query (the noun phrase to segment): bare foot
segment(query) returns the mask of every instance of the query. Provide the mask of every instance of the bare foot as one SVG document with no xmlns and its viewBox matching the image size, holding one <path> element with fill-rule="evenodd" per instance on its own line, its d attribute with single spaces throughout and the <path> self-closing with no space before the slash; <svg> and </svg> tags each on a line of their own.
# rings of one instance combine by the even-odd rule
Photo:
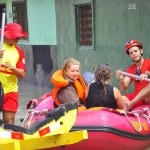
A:
<svg viewBox="0 0 150 150">
<path fill-rule="evenodd" d="M 124 110 L 127 112 L 131 110 L 132 109 L 133 109 L 132 103 L 130 102 L 125 102 L 124 106 Z"/>
</svg>

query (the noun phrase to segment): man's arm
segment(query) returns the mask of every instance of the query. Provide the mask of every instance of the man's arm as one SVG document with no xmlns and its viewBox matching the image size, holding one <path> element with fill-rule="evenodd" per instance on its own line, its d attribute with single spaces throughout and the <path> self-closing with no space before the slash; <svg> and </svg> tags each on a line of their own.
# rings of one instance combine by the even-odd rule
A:
<svg viewBox="0 0 150 150">
<path fill-rule="evenodd" d="M 5 65 L 5 66 L 14 73 L 17 77 L 22 78 L 26 77 L 25 76 L 25 71 L 23 69 L 17 68 L 8 64 L 7 62 Z"/>
<path fill-rule="evenodd" d="M 22 69 L 21 69 L 14 67 L 9 67 L 9 68 L 16 76 L 20 78 L 24 78 L 25 76 L 25 71 Z"/>
<path fill-rule="evenodd" d="M 120 83 L 120 89 L 123 91 L 125 91 L 129 86 L 131 82 L 131 81 L 130 77 L 126 76 L 124 77 L 122 73 L 121 74 L 120 70 L 117 70 L 116 73 L 116 77 L 119 79 Z"/>
</svg>

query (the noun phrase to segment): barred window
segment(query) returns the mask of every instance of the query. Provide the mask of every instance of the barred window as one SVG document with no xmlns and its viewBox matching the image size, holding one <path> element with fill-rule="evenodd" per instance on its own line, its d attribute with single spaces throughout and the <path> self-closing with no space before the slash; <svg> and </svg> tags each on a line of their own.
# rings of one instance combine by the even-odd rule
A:
<svg viewBox="0 0 150 150">
<path fill-rule="evenodd" d="M 24 32 L 28 33 L 28 28 L 27 13 L 26 0 L 13 0 L 12 3 L 13 18 L 13 22 L 15 22 L 21 25 Z"/>
<path fill-rule="evenodd" d="M 76 5 L 76 12 L 77 28 L 77 37 L 79 46 L 92 46 L 92 41 L 93 43 L 92 38 L 92 11 L 91 4 L 79 4 L 81 5 Z"/>
</svg>

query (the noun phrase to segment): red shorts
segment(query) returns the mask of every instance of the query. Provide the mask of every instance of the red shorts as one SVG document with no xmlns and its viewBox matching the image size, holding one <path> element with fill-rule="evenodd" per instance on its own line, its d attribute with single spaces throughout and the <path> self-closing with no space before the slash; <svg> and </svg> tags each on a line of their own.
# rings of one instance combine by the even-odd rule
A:
<svg viewBox="0 0 150 150">
<path fill-rule="evenodd" d="M 16 112 L 18 108 L 18 99 L 19 95 L 18 92 L 10 92 L 12 93 L 5 94 L 4 97 L 2 109 L 5 110 L 13 112 Z"/>
<path fill-rule="evenodd" d="M 136 96 L 139 92 L 134 92 L 134 93 L 123 95 L 125 96 L 130 100 L 128 101 L 132 101 Z M 133 108 L 143 105 L 144 105 L 144 100 L 141 100 L 133 106 Z"/>
</svg>

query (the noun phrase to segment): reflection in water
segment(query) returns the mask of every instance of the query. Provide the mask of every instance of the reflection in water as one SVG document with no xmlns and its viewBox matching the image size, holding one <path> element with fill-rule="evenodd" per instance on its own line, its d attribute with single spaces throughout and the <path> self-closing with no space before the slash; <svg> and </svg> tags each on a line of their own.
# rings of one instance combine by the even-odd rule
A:
<svg viewBox="0 0 150 150">
<path fill-rule="evenodd" d="M 17 112 L 15 120 L 15 124 L 20 125 L 21 125 L 20 118 L 24 118 L 26 111 L 26 106 L 29 101 L 29 100 L 34 99 L 39 99 L 43 94 L 48 93 L 52 90 L 51 89 L 44 87 L 41 88 L 41 87 L 30 85 L 20 84 L 19 87 L 19 96 L 20 94 L 19 101 L 19 108 Z"/>
</svg>

